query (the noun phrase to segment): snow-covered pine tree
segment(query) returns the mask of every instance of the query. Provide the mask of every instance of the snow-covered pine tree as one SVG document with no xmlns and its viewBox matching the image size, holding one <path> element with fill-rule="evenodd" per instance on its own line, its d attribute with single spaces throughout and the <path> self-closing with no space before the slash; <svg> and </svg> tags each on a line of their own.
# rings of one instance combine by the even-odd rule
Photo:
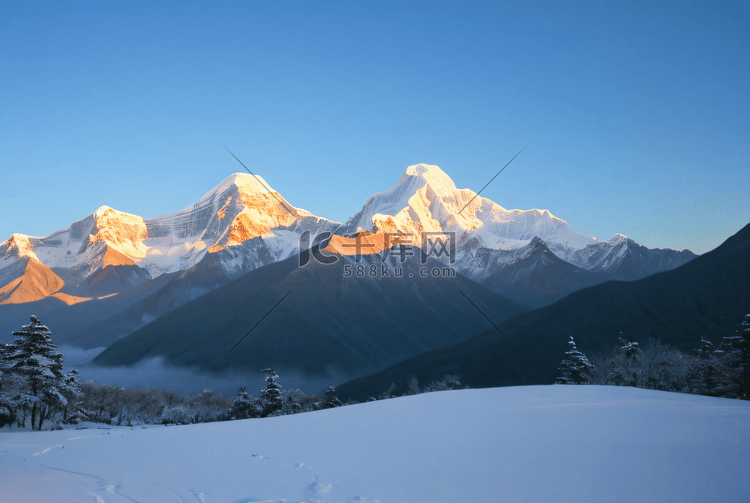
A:
<svg viewBox="0 0 750 503">
<path fill-rule="evenodd" d="M 19 382 L 18 377 L 11 374 L 8 367 L 10 366 L 6 359 L 9 354 L 9 347 L 4 344 L 0 344 L 0 428 L 7 424 L 10 426 L 15 419 L 14 413 L 16 408 L 14 398 Z"/>
<path fill-rule="evenodd" d="M 594 367 L 583 353 L 578 350 L 572 336 L 571 335 L 569 343 L 570 349 L 565 353 L 566 357 L 561 363 L 558 369 L 559 375 L 556 379 L 556 383 L 561 384 L 588 384 L 591 380 L 591 371 Z"/>
<path fill-rule="evenodd" d="M 51 417 L 54 412 L 67 410 L 70 398 L 75 399 L 75 394 L 69 386 L 69 376 L 63 375 L 63 355 L 57 352 L 58 346 L 52 344 L 51 331 L 32 314 L 30 324 L 22 326 L 22 330 L 12 333 L 17 339 L 6 348 L 5 354 L 6 370 L 21 377 L 24 387 L 18 398 L 18 404 L 24 408 L 31 407 L 31 418 L 32 430 L 36 425 L 36 417 L 39 417 L 38 430 L 42 429 L 44 420 Z"/>
<path fill-rule="evenodd" d="M 738 328 L 736 334 L 736 340 L 733 344 L 735 348 L 739 349 L 741 355 L 740 364 L 742 375 L 740 382 L 740 398 L 750 401 L 750 314 L 746 314 L 745 318 Z"/>
<path fill-rule="evenodd" d="M 335 389 L 333 386 L 329 386 L 324 395 L 324 399 L 321 403 L 321 408 L 325 409 L 343 406 L 343 404 L 338 397 Z"/>
<path fill-rule="evenodd" d="M 716 385 L 713 394 L 730 398 L 737 398 L 750 399 L 750 391 L 747 387 L 750 383 L 750 313 L 738 327 L 733 336 L 724 337 L 720 346 L 714 353 L 718 362 L 718 371 L 715 379 Z"/>
<path fill-rule="evenodd" d="M 81 409 L 80 404 L 83 399 L 83 393 L 81 389 L 81 383 L 78 377 L 79 372 L 75 368 L 63 375 L 63 380 L 59 387 L 59 391 L 68 402 L 63 408 L 63 423 L 77 424 L 79 420 L 86 417 L 89 414 Z"/>
<path fill-rule="evenodd" d="M 422 393 L 422 391 L 420 388 L 419 382 L 417 378 L 413 375 L 409 382 L 408 388 L 406 393 L 404 394 L 407 395 L 414 395 Z"/>
<path fill-rule="evenodd" d="M 723 391 L 722 383 L 726 382 L 726 378 L 722 363 L 719 358 L 721 354 L 714 345 L 711 340 L 702 338 L 699 347 L 695 349 L 689 363 L 688 376 L 690 391 L 698 394 L 712 396 L 719 396 Z"/>
<path fill-rule="evenodd" d="M 262 411 L 260 406 L 256 397 L 251 396 L 247 391 L 246 386 L 242 386 L 239 391 L 234 397 L 231 403 L 229 413 L 230 419 L 246 419 L 259 417 Z"/>
<path fill-rule="evenodd" d="M 282 409 L 283 396 L 282 388 L 276 381 L 280 378 L 273 369 L 268 368 L 261 370 L 269 375 L 265 378 L 266 386 L 260 393 L 262 411 L 260 417 L 266 417 Z"/>
</svg>

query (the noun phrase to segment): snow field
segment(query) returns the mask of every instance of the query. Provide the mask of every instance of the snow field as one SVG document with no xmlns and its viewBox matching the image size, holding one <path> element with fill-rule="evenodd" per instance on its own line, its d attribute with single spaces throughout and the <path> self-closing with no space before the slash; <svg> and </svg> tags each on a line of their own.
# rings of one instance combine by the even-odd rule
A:
<svg viewBox="0 0 750 503">
<path fill-rule="evenodd" d="M 255 501 L 336 502 L 665 502 L 750 501 L 750 450 L 750 402 L 620 387 L 559 385 L 451 391 L 418 395 L 290 416 L 185 426 L 114 427 L 105 431 L 90 423 L 88 429 L 45 432 L 0 432 L 0 502 L 212 502 L 235 503 Z"/>
</svg>

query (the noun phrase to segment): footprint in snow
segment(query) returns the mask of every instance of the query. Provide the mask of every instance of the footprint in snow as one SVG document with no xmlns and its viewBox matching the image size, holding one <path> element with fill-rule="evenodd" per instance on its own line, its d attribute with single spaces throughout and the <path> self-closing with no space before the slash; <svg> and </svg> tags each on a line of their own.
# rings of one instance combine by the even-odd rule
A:
<svg viewBox="0 0 750 503">
<path fill-rule="evenodd" d="M 106 503 L 104 499 L 100 496 L 94 493 L 90 492 L 86 494 L 88 495 L 86 496 L 95 498 L 96 502 L 97 503 Z"/>
<path fill-rule="evenodd" d="M 314 482 L 305 488 L 305 498 L 309 500 L 317 501 L 321 500 L 325 501 L 340 494 L 340 490 L 334 485 L 329 483 L 320 483 L 317 477 L 314 477 Z"/>
</svg>

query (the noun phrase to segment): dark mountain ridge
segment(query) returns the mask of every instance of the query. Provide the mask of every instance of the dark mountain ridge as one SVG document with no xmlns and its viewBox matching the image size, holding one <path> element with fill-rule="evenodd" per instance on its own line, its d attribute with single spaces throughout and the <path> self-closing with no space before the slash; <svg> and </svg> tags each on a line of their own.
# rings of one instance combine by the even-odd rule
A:
<svg viewBox="0 0 750 503">
<path fill-rule="evenodd" d="M 108 366 L 133 364 L 144 358 L 158 356 L 175 365 L 194 366 L 209 370 L 274 367 L 314 375 L 326 375 L 331 371 L 346 376 L 355 376 L 378 370 L 409 357 L 434 349 L 451 345 L 482 332 L 491 325 L 466 299 L 465 295 L 483 311 L 492 313 L 496 323 L 528 308 L 505 298 L 458 274 L 454 277 L 441 277 L 446 267 L 430 258 L 423 266 L 416 256 L 402 264 L 392 255 L 382 264 L 374 254 L 357 263 L 354 256 L 342 256 L 333 264 L 322 264 L 313 260 L 302 268 L 295 257 L 259 268 L 164 315 L 112 345 L 95 359 L 94 363 Z M 360 278 L 356 271 L 360 264 L 366 272 Z M 395 270 L 403 267 L 403 277 L 395 277 Z M 382 276 L 382 267 L 389 267 L 389 277 Z"/>
<path fill-rule="evenodd" d="M 405 391 L 413 375 L 424 384 L 448 374 L 458 375 L 464 384 L 480 387 L 553 383 L 558 365 L 563 357 L 570 336 L 574 337 L 579 349 L 586 353 L 611 352 L 621 336 L 632 341 L 646 342 L 651 337 L 688 352 L 698 344 L 702 336 L 718 342 L 722 337 L 733 334 L 737 325 L 750 310 L 750 225 L 747 225 L 717 248 L 675 269 L 630 282 L 612 281 L 578 291 L 547 307 L 520 314 L 501 323 L 498 327 L 521 349 L 516 349 L 497 330 L 489 330 L 464 342 L 414 357 L 376 374 L 353 380 L 338 387 L 339 395 L 345 399 L 362 399 L 379 394 L 393 383 L 397 384 L 397 393 Z"/>
</svg>

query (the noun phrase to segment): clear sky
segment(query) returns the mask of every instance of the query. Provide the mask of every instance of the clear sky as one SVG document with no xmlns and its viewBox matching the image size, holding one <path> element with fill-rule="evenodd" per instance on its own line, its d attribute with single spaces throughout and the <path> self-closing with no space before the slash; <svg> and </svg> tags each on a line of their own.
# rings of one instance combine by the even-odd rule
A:
<svg viewBox="0 0 750 503">
<path fill-rule="evenodd" d="M 471 1 L 180 1 L 0 1 L 0 242 L 15 232 L 40 236 L 58 230 L 106 205 L 148 218 L 186 208 L 227 176 L 242 169 L 222 147 L 223 143 L 294 205 L 331 220 L 345 221 L 373 194 L 393 186 L 407 166 L 418 163 L 438 164 L 462 188 L 480 189 L 523 145 L 528 148 L 481 194 L 507 208 L 548 209 L 581 233 L 607 239 L 620 232 L 647 246 L 709 251 L 750 221 L 750 16 L 747 2 Z"/>
</svg>

